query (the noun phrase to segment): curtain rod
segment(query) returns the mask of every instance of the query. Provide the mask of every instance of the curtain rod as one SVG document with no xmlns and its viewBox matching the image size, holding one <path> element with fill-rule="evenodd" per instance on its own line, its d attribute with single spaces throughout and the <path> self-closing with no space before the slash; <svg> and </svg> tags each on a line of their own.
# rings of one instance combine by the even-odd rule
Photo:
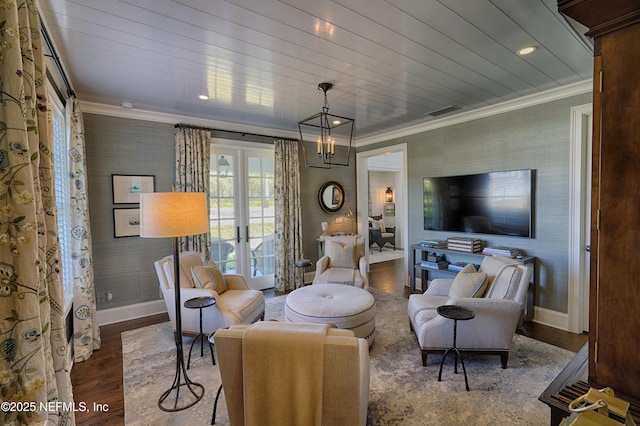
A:
<svg viewBox="0 0 640 426">
<path fill-rule="evenodd" d="M 238 134 L 244 136 L 253 136 L 269 138 L 275 139 L 279 139 L 293 141 L 297 142 L 298 139 L 286 137 L 277 136 L 269 135 L 259 134 L 248 132 L 237 131 L 221 129 L 211 128 L 200 126 L 185 124 L 176 124 L 174 128 L 190 128 L 204 130 L 222 132 L 227 133 Z"/>
<path fill-rule="evenodd" d="M 76 97 L 74 90 L 73 90 L 65 72 L 60 61 L 60 59 L 55 50 L 52 42 L 47 30 L 41 17 L 39 15 L 41 31 L 45 42 L 47 46 L 51 53 L 51 57 L 53 60 L 62 78 L 67 90 L 67 96 L 72 97 Z"/>
</svg>

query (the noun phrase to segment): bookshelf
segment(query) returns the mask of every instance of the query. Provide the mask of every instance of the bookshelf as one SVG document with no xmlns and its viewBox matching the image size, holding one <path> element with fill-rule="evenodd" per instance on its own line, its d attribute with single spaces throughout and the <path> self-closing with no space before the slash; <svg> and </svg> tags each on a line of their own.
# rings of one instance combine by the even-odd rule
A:
<svg viewBox="0 0 640 426">
<path fill-rule="evenodd" d="M 479 265 L 486 255 L 481 252 L 470 252 L 438 248 L 426 247 L 420 244 L 411 245 L 411 255 L 409 275 L 410 277 L 410 293 L 416 293 L 416 277 L 419 272 L 423 284 L 434 278 L 453 278 L 458 272 L 447 269 L 439 269 L 423 266 L 421 262 L 427 258 L 428 253 L 444 254 L 448 262 L 452 263 L 462 261 Z M 533 305 L 535 284 L 536 266 L 536 258 L 532 256 L 524 256 L 515 260 L 517 260 L 532 268 L 531 280 L 527 297 L 527 302 L 525 308 L 525 321 L 530 321 L 533 317 Z M 423 290 L 428 287 L 423 285 Z"/>
</svg>

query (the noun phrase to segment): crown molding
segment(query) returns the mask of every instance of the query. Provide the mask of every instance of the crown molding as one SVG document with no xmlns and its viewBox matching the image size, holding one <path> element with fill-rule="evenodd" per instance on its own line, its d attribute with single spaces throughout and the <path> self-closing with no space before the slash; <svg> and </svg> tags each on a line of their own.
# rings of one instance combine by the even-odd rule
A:
<svg viewBox="0 0 640 426">
<path fill-rule="evenodd" d="M 116 106 L 86 101 L 80 101 L 80 106 L 83 113 L 87 113 L 155 122 L 174 124 L 182 123 L 196 126 L 200 126 L 213 129 L 227 130 L 227 131 L 277 135 L 283 137 L 299 139 L 299 133 L 277 129 L 272 129 L 268 128 L 207 119 L 151 111 L 134 108 L 128 109 Z"/>
<path fill-rule="evenodd" d="M 592 79 L 588 79 L 580 82 L 545 91 L 540 93 L 524 96 L 516 99 L 458 114 L 452 116 L 407 127 L 399 130 L 387 132 L 356 140 L 355 147 L 361 147 L 376 143 L 413 135 L 424 132 L 470 121 L 504 113 L 569 97 L 590 92 L 592 91 Z"/>
<path fill-rule="evenodd" d="M 353 144 L 356 148 L 372 144 L 400 138 L 436 129 L 504 113 L 561 99 L 590 92 L 592 91 L 592 79 L 590 79 L 538 93 L 525 96 L 512 100 L 443 118 L 372 136 L 356 139 Z M 173 124 L 182 123 L 216 129 L 261 134 L 272 134 L 296 139 L 300 136 L 298 132 L 294 132 L 206 119 L 139 109 L 126 109 L 121 107 L 86 101 L 80 101 L 82 112 L 102 115 Z"/>
</svg>

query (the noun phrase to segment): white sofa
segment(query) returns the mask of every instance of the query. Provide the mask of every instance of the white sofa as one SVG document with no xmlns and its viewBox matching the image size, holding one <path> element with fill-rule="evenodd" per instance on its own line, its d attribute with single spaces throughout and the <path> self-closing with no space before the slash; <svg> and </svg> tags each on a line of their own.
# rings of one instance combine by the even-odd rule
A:
<svg viewBox="0 0 640 426">
<path fill-rule="evenodd" d="M 368 281 L 367 264 L 365 254 L 365 238 L 358 236 L 337 236 L 333 237 L 325 237 L 324 242 L 324 254 L 317 262 L 313 284 L 345 284 L 365 289 L 369 286 Z"/>
<path fill-rule="evenodd" d="M 528 289 L 532 272 L 530 268 L 514 259 L 500 256 L 489 256 L 484 258 L 477 272 L 486 274 L 486 289 L 472 297 L 451 297 L 454 279 L 433 279 L 424 294 L 414 294 L 409 297 L 408 312 L 411 329 L 415 332 L 422 352 L 422 363 L 426 366 L 428 353 L 442 353 L 453 345 L 453 321 L 438 315 L 436 309 L 442 305 L 461 305 L 472 309 L 475 314 L 475 319 L 459 322 L 457 333 L 457 347 L 461 352 L 494 354 L 500 355 L 502 368 L 506 368 L 511 341 L 523 314 Z"/>
<path fill-rule="evenodd" d="M 198 269 L 199 273 L 207 275 L 211 267 L 217 269 L 213 260 L 205 263 L 199 253 L 188 251 L 180 254 L 180 284 L 182 331 L 183 335 L 197 335 L 199 331 L 199 309 L 184 308 L 184 302 L 192 298 L 203 296 L 210 296 L 216 298 L 216 304 L 202 309 L 203 321 L 203 333 L 209 334 L 220 328 L 227 327 L 236 324 L 249 324 L 264 318 L 265 304 L 264 295 L 259 291 L 250 288 L 242 275 L 229 274 L 219 275 L 223 277 L 223 282 L 205 283 L 207 288 L 203 288 L 194 273 L 194 268 Z M 154 264 L 171 323 L 175 333 L 175 301 L 173 256 L 168 256 L 154 263 Z"/>
</svg>

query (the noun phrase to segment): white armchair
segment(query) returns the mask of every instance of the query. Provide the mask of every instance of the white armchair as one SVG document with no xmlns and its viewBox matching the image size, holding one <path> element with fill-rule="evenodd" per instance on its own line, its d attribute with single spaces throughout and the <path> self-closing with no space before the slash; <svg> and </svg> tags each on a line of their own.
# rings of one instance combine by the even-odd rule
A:
<svg viewBox="0 0 640 426">
<path fill-rule="evenodd" d="M 513 259 L 499 256 L 490 256 L 483 260 L 478 272 L 486 274 L 486 291 L 477 287 L 475 297 L 461 297 L 460 287 L 455 292 L 452 287 L 454 280 L 446 279 L 433 279 L 424 294 L 414 294 L 409 297 L 408 310 L 411 329 L 415 332 L 422 352 L 422 364 L 426 366 L 428 353 L 442 353 L 453 345 L 453 322 L 437 314 L 436 308 L 441 305 L 460 305 L 472 309 L 476 315 L 474 319 L 460 323 L 457 332 L 457 347 L 462 352 L 500 355 L 502 368 L 506 368 L 511 341 L 522 316 L 532 271 L 529 267 Z"/>
<path fill-rule="evenodd" d="M 250 324 L 264 317 L 265 305 L 264 295 L 259 291 L 250 288 L 242 275 L 228 274 L 222 274 L 212 261 L 205 263 L 199 253 L 186 251 L 180 254 L 180 294 L 182 305 L 181 311 L 183 335 L 197 335 L 199 331 L 199 310 L 184 308 L 184 302 L 194 297 L 209 296 L 216 298 L 216 305 L 202 309 L 203 321 L 203 333 L 209 334 L 218 329 L 228 327 L 235 324 Z M 175 333 L 175 295 L 173 273 L 173 256 L 168 256 L 154 263 L 154 264 L 171 323 Z"/>
<path fill-rule="evenodd" d="M 321 324 L 271 322 L 266 321 L 249 326 L 239 325 L 217 331 L 214 336 L 227 408 L 231 425 L 253 425 L 257 424 L 304 425 L 312 424 L 333 425 L 366 425 L 368 402 L 370 386 L 370 363 L 368 345 L 365 339 L 354 337 L 353 331 L 334 328 Z"/>
<path fill-rule="evenodd" d="M 365 255 L 365 238 L 358 236 L 338 236 L 334 237 L 325 237 L 324 244 L 324 254 L 317 262 L 313 284 L 342 284 L 351 285 L 365 289 L 368 288 L 367 262 Z"/>
</svg>

